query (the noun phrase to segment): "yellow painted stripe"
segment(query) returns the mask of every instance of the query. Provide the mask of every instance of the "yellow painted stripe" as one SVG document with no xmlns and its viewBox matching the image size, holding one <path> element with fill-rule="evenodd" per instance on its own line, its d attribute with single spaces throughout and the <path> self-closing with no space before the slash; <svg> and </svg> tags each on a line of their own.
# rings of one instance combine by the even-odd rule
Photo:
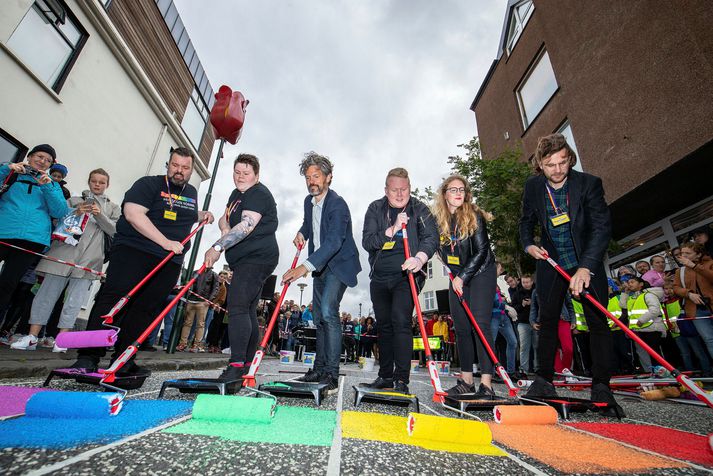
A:
<svg viewBox="0 0 713 476">
<path fill-rule="evenodd" d="M 348 411 L 343 411 L 342 416 L 342 437 L 347 438 L 369 440 L 416 446 L 430 450 L 493 456 L 505 456 L 504 452 L 492 445 L 492 436 L 490 430 L 486 424 L 478 422 L 441 417 L 433 417 L 417 414 L 417 429 L 411 437 L 407 430 L 407 418 L 398 416 Z M 463 422 L 470 424 L 467 432 L 463 432 Z M 449 442 L 448 437 L 452 438 Z"/>
</svg>

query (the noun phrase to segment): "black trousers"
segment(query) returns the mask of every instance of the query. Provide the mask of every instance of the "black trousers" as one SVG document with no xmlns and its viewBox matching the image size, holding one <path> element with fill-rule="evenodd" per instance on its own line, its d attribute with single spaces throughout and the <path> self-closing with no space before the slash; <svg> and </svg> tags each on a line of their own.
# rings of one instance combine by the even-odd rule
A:
<svg viewBox="0 0 713 476">
<path fill-rule="evenodd" d="M 538 259 L 537 266 L 537 287 L 540 324 L 539 339 L 537 351 L 539 367 L 536 374 L 551 382 L 554 375 L 554 359 L 558 344 L 558 329 L 560 314 L 569 283 L 553 268 L 546 262 Z M 611 333 L 605 315 L 595 308 L 585 297 L 581 299 L 587 325 L 589 330 L 593 383 L 609 383 L 612 367 L 613 345 Z M 589 290 L 597 300 L 606 308 L 608 298 L 607 289 L 607 282 L 603 267 L 595 270 L 591 278 Z M 571 276 L 577 269 L 567 270 Z"/>
<path fill-rule="evenodd" d="M 408 279 L 404 277 L 390 282 L 370 281 L 370 293 L 376 319 L 378 336 L 377 341 L 379 348 L 379 376 L 383 378 L 391 378 L 409 383 L 410 363 L 413 347 L 413 338 L 411 330 L 411 318 L 414 306 Z M 365 343 L 366 353 L 371 354 L 369 346 Z"/>
<path fill-rule="evenodd" d="M 613 370 L 617 371 L 617 373 L 626 374 L 632 373 L 634 369 L 631 342 L 624 332 L 620 330 L 612 331 L 612 335 L 614 350 L 614 355 Z"/>
<path fill-rule="evenodd" d="M 257 306 L 264 283 L 275 269 L 275 265 L 244 263 L 233 269 L 233 277 L 228 292 L 228 313 L 229 319 L 228 330 L 231 352 L 230 362 L 240 362 L 247 363 L 251 362 L 256 352 L 259 339 L 259 325 L 257 319 Z"/>
<path fill-rule="evenodd" d="M 157 315 L 157 303 L 165 303 L 167 297 L 176 283 L 182 266 L 170 260 L 133 296 L 114 320 L 115 325 L 121 328 L 112 357 L 112 362 L 144 332 Z M 112 251 L 105 281 L 98 292 L 88 320 L 87 330 L 96 330 L 103 329 L 101 316 L 105 314 L 160 262 L 162 258 L 131 247 L 118 245 Z M 107 353 L 105 347 L 79 349 L 79 357 L 88 357 L 97 361 Z"/>
<path fill-rule="evenodd" d="M 29 267 L 40 260 L 37 256 L 4 245 L 0 245 L 0 262 L 4 263 L 0 276 L 0 309 L 5 309 L 10 302 L 12 296 L 22 277 Z M 3 239 L 2 241 L 36 252 L 43 252 L 45 245 L 24 240 L 12 239 Z"/>
<path fill-rule="evenodd" d="M 476 361 L 476 352 L 481 374 L 493 375 L 493 363 L 480 338 L 477 334 L 463 306 L 459 301 L 451 285 L 449 289 L 449 301 L 451 316 L 454 321 L 461 370 L 465 372 L 473 372 L 473 365 Z M 463 293 L 466 302 L 491 348 L 495 350 L 494 343 L 490 326 L 497 283 L 497 274 L 496 267 L 494 264 L 471 279 L 463 288 Z"/>
</svg>

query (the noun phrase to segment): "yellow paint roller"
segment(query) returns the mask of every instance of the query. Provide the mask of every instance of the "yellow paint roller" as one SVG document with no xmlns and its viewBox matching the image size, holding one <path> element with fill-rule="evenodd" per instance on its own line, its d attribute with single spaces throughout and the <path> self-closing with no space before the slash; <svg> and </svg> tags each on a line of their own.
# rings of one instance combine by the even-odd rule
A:
<svg viewBox="0 0 713 476">
<path fill-rule="evenodd" d="M 493 410 L 494 418 L 496 423 L 507 425 L 555 425 L 558 421 L 558 416 L 557 412 L 554 408 L 549 406 L 513 405 L 504 405 L 502 406 L 495 406 Z"/>
<path fill-rule="evenodd" d="M 489 428 L 485 423 L 464 419 L 459 419 L 428 415 L 417 413 L 410 413 L 407 418 L 407 432 L 410 439 L 416 442 L 420 446 L 428 448 L 440 449 L 444 444 L 459 448 L 476 447 L 492 444 L 492 434 Z"/>
</svg>

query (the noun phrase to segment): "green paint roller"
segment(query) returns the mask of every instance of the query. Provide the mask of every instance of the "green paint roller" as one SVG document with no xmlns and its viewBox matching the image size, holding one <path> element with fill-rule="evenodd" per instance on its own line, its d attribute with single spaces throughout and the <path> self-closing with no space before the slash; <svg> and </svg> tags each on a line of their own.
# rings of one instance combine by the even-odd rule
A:
<svg viewBox="0 0 713 476">
<path fill-rule="evenodd" d="M 271 424 L 276 408 L 276 398 L 258 398 L 238 396 L 229 396 L 202 394 L 197 397 L 193 407 L 192 416 L 194 420 L 203 421 L 238 423 L 254 423 Z"/>
</svg>

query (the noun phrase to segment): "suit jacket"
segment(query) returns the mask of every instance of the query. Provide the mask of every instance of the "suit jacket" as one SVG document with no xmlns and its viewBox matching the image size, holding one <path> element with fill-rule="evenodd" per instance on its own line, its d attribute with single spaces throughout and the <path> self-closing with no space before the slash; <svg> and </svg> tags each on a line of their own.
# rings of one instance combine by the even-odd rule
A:
<svg viewBox="0 0 713 476">
<path fill-rule="evenodd" d="M 304 218 L 303 223 L 299 231 L 308 242 L 309 262 L 315 266 L 317 272 L 321 272 L 326 268 L 335 274 L 339 280 L 349 287 L 357 286 L 357 276 L 361 269 L 358 252 L 353 238 L 350 212 L 348 206 L 342 197 L 330 189 L 324 199 L 320 229 L 320 247 L 315 252 L 312 237 L 312 196 L 308 195 L 304 201 Z"/>
<path fill-rule="evenodd" d="M 609 209 L 604 198 L 604 192 L 601 179 L 595 176 L 570 169 L 568 183 L 570 228 L 579 266 L 593 271 L 603 268 L 603 261 L 611 236 L 611 223 Z M 556 261 L 559 257 L 548 231 L 547 224 L 546 195 L 545 185 L 546 179 L 544 175 L 529 177 L 525 185 L 522 203 L 522 213 L 519 224 L 520 239 L 524 248 L 534 244 L 534 226 L 539 223 L 541 230 L 541 244 Z"/>
</svg>

